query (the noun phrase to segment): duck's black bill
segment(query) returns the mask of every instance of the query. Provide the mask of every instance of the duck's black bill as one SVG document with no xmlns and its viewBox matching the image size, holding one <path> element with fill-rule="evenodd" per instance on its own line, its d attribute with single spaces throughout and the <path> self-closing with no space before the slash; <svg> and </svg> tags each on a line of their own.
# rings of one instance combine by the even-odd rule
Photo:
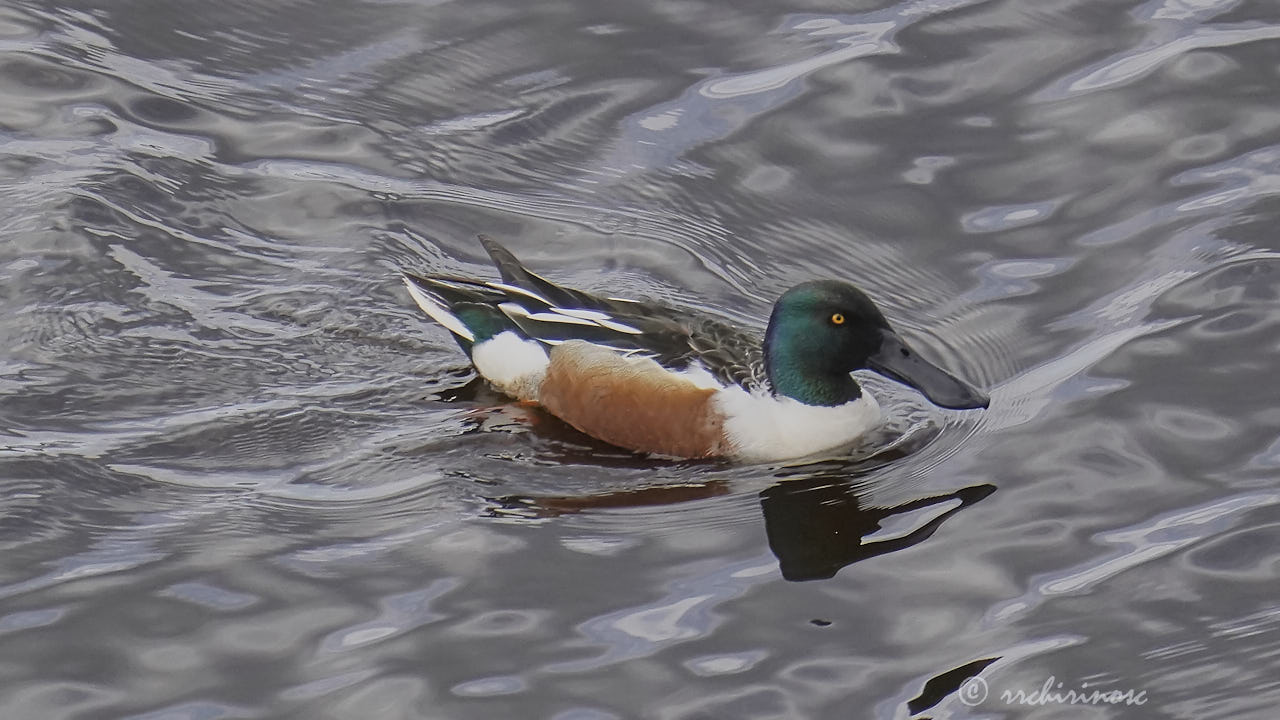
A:
<svg viewBox="0 0 1280 720">
<path fill-rule="evenodd" d="M 879 350 L 869 358 L 868 368 L 884 376 L 919 390 L 925 397 L 937 406 L 952 409 L 987 408 L 990 400 L 986 394 L 921 357 L 893 332 L 885 330 Z"/>
</svg>

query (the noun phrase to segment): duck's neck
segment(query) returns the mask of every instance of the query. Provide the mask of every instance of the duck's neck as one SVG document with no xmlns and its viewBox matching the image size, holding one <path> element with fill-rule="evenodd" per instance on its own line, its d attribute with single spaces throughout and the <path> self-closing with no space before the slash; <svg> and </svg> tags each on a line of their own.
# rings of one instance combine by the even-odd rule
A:
<svg viewBox="0 0 1280 720">
<path fill-rule="evenodd" d="M 786 396 L 808 405 L 819 406 L 839 406 L 859 399 L 862 395 L 861 388 L 848 371 L 833 367 L 834 363 L 827 361 L 826 348 L 815 347 L 802 336 L 778 329 L 778 324 L 771 322 L 766 334 L 764 349 L 766 372 L 776 395 Z"/>
</svg>

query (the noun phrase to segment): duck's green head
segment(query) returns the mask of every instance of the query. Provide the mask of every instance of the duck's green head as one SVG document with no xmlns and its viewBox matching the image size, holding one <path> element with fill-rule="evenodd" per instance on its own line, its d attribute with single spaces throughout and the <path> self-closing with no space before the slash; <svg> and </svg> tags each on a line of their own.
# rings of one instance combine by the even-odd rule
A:
<svg viewBox="0 0 1280 720">
<path fill-rule="evenodd" d="M 835 406 L 861 397 L 861 389 L 850 373 L 856 370 L 868 369 L 917 389 L 936 405 L 956 409 L 987 407 L 989 402 L 985 394 L 922 358 L 897 335 L 879 310 L 864 293 L 848 283 L 836 281 L 810 281 L 792 288 L 777 301 L 771 315 L 764 345 L 766 369 L 776 394 L 787 396 L 809 405 Z"/>
</svg>

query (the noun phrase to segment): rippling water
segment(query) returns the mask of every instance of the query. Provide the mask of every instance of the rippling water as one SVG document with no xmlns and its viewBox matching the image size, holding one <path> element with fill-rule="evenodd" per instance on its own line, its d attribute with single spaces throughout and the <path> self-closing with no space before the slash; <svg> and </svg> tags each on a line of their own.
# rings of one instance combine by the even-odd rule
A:
<svg viewBox="0 0 1280 720">
<path fill-rule="evenodd" d="M 1280 700 L 1280 386 L 1275 377 L 1280 341 L 1280 12 L 1266 0 L 913 1 L 892 3 L 302 1 L 197 3 L 11 2 L 0 9 L 0 677 L 0 718 L 262 718 L 804 718 L 1085 717 L 1270 718 Z M 781 290 L 809 277 L 844 277 L 864 287 L 923 352 L 993 391 L 989 412 L 951 413 L 871 378 L 894 420 L 854 456 L 800 467 L 650 461 L 600 445 L 475 383 L 446 331 L 423 320 L 395 279 L 397 269 L 488 274 L 475 232 L 495 234 L 544 275 L 579 287 L 694 306 L 758 328 Z M 1125 692 L 1144 703 L 1062 706 L 1044 687 Z"/>
</svg>

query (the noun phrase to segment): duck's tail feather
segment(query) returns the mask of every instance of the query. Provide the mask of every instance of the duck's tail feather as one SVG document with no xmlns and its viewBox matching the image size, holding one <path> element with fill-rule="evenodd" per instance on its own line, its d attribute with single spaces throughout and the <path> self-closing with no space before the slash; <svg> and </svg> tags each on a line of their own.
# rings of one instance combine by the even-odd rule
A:
<svg viewBox="0 0 1280 720">
<path fill-rule="evenodd" d="M 498 304 L 507 301 L 507 295 L 482 283 L 459 278 L 433 277 L 404 273 L 403 277 L 406 287 L 414 301 L 427 315 L 450 331 L 464 351 L 469 354 L 474 344 L 489 339 L 506 330 L 521 331 L 508 315 L 498 308 Z"/>
<path fill-rule="evenodd" d="M 415 302 L 425 313 L 460 339 L 469 343 L 475 341 L 475 335 L 451 310 L 452 303 L 443 297 L 436 284 L 430 279 L 406 273 L 402 277 L 408 292 Z"/>
</svg>

